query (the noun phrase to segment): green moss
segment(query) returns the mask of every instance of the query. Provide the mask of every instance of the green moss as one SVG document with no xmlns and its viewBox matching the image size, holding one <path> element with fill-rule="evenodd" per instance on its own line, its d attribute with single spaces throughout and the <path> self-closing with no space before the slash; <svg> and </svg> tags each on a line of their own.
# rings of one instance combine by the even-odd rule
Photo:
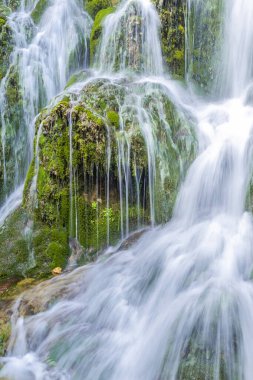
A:
<svg viewBox="0 0 253 380">
<path fill-rule="evenodd" d="M 114 106 L 105 111 L 104 102 L 110 104 L 110 98 L 101 87 L 102 97 L 98 96 L 99 88 L 97 84 L 88 91 L 84 96 L 86 100 L 80 100 L 71 110 L 73 123 L 72 127 L 73 173 L 78 177 L 77 184 L 73 184 L 73 212 L 70 216 L 69 162 L 69 129 L 68 120 L 71 107 L 69 101 L 61 101 L 48 113 L 44 112 L 43 130 L 40 142 L 40 165 L 37 184 L 38 207 L 35 211 L 36 219 L 39 223 L 49 228 L 57 226 L 63 231 L 64 238 L 77 235 L 83 247 L 94 253 L 106 244 L 108 223 L 110 230 L 110 242 L 116 242 L 120 235 L 120 211 L 118 195 L 112 195 L 112 200 L 107 210 L 105 199 L 104 178 L 106 171 L 106 155 L 108 131 L 104 121 L 106 116 L 109 125 L 114 127 L 111 132 L 118 128 L 119 118 Z M 62 266 L 61 258 L 66 259 L 64 255 L 66 244 L 58 241 L 42 228 L 42 233 L 35 234 L 34 243 L 34 252 L 40 252 L 40 259 L 45 260 L 39 265 L 54 266 Z M 94 193 L 96 185 L 95 180 L 96 175 L 93 171 L 97 171 L 101 181 L 101 188 L 103 193 L 98 200 L 94 200 Z M 112 134 L 111 138 L 112 158 L 112 179 L 114 176 L 114 164 L 117 160 L 115 148 L 116 143 Z M 90 108 L 91 94 L 94 94 L 95 104 L 99 109 Z M 131 219 L 135 226 L 137 218 L 137 210 L 131 213 Z M 93 184 L 87 189 L 85 183 Z M 112 188 L 117 187 L 117 178 L 115 183 Z M 75 227 L 77 219 L 78 231 Z M 38 123 L 43 122 L 39 118 Z M 41 252 L 45 252 L 44 256 Z"/>
<path fill-rule="evenodd" d="M 90 48 L 91 62 L 95 61 L 94 60 L 95 54 L 99 44 L 101 36 L 103 24 L 104 19 L 110 14 L 114 12 L 116 8 L 112 7 L 108 7 L 110 8 L 103 9 L 98 12 L 95 18 L 91 33 L 90 40 Z"/>
<path fill-rule="evenodd" d="M 30 189 L 33 179 L 35 172 L 34 174 L 35 164 L 35 159 L 33 159 L 31 163 L 26 177 L 23 194 L 23 202 L 24 206 L 27 204 L 29 196 Z"/>
<path fill-rule="evenodd" d="M 69 256 L 68 235 L 66 229 L 62 228 L 51 228 L 40 222 L 36 222 L 33 234 L 33 239 L 32 243 L 35 254 L 36 264 L 34 268 L 27 272 L 30 276 L 43 277 L 47 274 L 51 273 L 51 270 L 57 267 L 65 268 Z"/>
<path fill-rule="evenodd" d="M 114 126 L 114 127 L 118 129 L 119 127 L 120 122 L 118 113 L 112 110 L 108 110 L 110 111 L 107 111 L 107 119 L 109 120 L 110 124 Z"/>
<path fill-rule="evenodd" d="M 51 242 L 48 246 L 46 251 L 46 255 L 51 259 L 51 269 L 58 267 L 64 268 L 66 265 L 66 251 L 65 247 L 57 242 Z"/>
<path fill-rule="evenodd" d="M 0 229 L 0 279 L 7 278 L 18 277 L 22 277 L 29 266 L 29 244 L 25 233 L 27 226 L 28 220 L 28 216 L 23 208 L 21 208 L 16 211 L 7 219 L 5 223 Z"/>
<path fill-rule="evenodd" d="M 6 7 L 2 6 L 0 8 L 0 81 L 6 75 L 10 61 L 10 55 L 13 49 L 13 35 L 12 31 L 7 22 L 7 20 L 6 16 L 8 16 L 10 12 L 10 9 Z"/>
<path fill-rule="evenodd" d="M 89 1 L 85 1 L 85 8 L 86 10 L 93 19 L 94 19 L 97 13 L 102 10 L 112 6 L 112 1 L 110 0 L 87 0 Z"/>
<path fill-rule="evenodd" d="M 161 23 L 161 34 L 162 50 L 165 61 L 167 63 L 170 73 L 177 77 L 182 78 L 184 77 L 185 69 L 185 27 L 184 29 L 185 21 L 185 17 L 184 4 L 180 1 L 176 2 L 170 2 L 160 9 L 160 3 L 157 3 L 158 10 L 160 15 Z"/>
<path fill-rule="evenodd" d="M 69 86 L 70 87 L 74 84 L 78 82 L 85 81 L 83 80 L 87 79 L 87 73 L 83 71 L 81 71 L 81 72 L 73 74 L 69 80 L 65 88 L 66 90 Z"/>
<path fill-rule="evenodd" d="M 100 127 L 104 125 L 103 121 L 100 116 L 95 115 L 92 111 L 88 110 L 86 110 L 86 115 L 88 120 L 93 122 L 98 126 Z"/>
<path fill-rule="evenodd" d="M 2 28 L 6 23 L 6 19 L 4 18 L 0 18 L 0 28 Z"/>
<path fill-rule="evenodd" d="M 43 14 L 48 6 L 49 2 L 48 0 L 39 0 L 37 4 L 31 14 L 31 16 L 34 22 L 37 24 L 39 23 L 43 15 Z"/>
<path fill-rule="evenodd" d="M 0 321 L 0 356 L 4 356 L 6 354 L 11 333 L 11 323 L 5 319 Z"/>
<path fill-rule="evenodd" d="M 81 259 L 82 264 L 96 257 L 95 253 L 108 244 L 108 227 L 110 244 L 117 242 L 121 233 L 121 212 L 118 185 L 119 181 L 118 162 L 118 143 L 126 144 L 126 148 L 130 148 L 130 168 L 131 194 L 129 198 L 129 226 L 130 232 L 142 224 L 148 224 L 150 220 L 148 185 L 148 160 L 146 144 L 135 111 L 130 109 L 121 115 L 124 131 L 119 129 L 119 117 L 118 110 L 121 104 L 125 104 L 125 97 L 129 94 L 107 80 L 97 80 L 85 86 L 77 100 L 71 104 L 69 97 L 63 98 L 52 108 L 43 111 L 37 121 L 36 129 L 43 122 L 43 128 L 39 143 L 39 168 L 37 182 L 37 202 L 33 217 L 34 221 L 32 245 L 36 261 L 36 266 L 26 271 L 26 275 L 39 277 L 48 274 L 54 267 L 66 265 L 69 254 L 69 237 L 77 237 L 86 252 Z M 143 99 L 143 107 L 152 113 L 153 132 L 159 142 L 159 150 L 156 164 L 158 169 L 156 178 L 155 199 L 156 217 L 159 222 L 166 222 L 171 214 L 184 165 L 188 165 L 194 156 L 194 138 L 190 127 L 162 91 L 155 88 Z M 72 196 L 70 200 L 70 132 L 69 119 L 72 114 Z M 110 142 L 110 167 L 109 206 L 107 202 L 108 142 Z M 31 165 L 27 178 L 25 194 L 29 194 L 33 170 Z M 139 207 L 137 207 L 137 195 L 136 190 L 137 174 L 141 195 Z M 20 261 L 22 256 L 22 242 L 18 241 L 16 251 Z M 126 216 L 123 209 L 124 221 Z M 167 129 L 163 126 L 167 122 Z M 162 178 L 160 172 L 164 173 Z"/>
</svg>

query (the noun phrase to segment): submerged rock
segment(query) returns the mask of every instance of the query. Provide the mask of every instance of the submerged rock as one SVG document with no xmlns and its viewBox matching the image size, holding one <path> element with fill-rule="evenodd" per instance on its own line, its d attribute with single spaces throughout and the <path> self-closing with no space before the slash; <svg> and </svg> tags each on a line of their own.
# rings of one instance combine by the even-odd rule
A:
<svg viewBox="0 0 253 380">
<path fill-rule="evenodd" d="M 147 232 L 147 229 L 142 229 L 142 230 L 132 233 L 128 238 L 123 241 L 118 250 L 119 251 L 123 251 L 128 249 L 135 243 L 139 240 L 139 238 Z"/>
</svg>

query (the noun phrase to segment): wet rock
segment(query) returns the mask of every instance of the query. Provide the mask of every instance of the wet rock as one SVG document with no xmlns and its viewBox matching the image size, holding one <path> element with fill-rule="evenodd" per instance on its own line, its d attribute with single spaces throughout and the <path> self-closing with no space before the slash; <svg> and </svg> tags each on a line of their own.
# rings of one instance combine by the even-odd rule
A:
<svg viewBox="0 0 253 380">
<path fill-rule="evenodd" d="M 81 267 L 72 272 L 68 273 L 64 273 L 60 276 L 56 276 L 49 280 L 42 282 L 23 293 L 20 297 L 15 314 L 16 312 L 16 317 L 33 315 L 46 310 L 58 300 L 65 297 L 66 298 L 71 297 L 79 291 L 81 284 L 83 285 L 84 277 L 86 271 L 86 267 Z M 73 283 L 75 285 L 73 288 Z"/>
<path fill-rule="evenodd" d="M 149 229 L 143 229 L 143 230 L 135 232 L 136 233 L 131 234 L 128 238 L 124 240 L 118 249 L 118 251 L 127 250 L 139 240 L 148 230 Z"/>
<path fill-rule="evenodd" d="M 70 238 L 69 240 L 69 244 L 71 252 L 71 255 L 68 261 L 68 268 L 76 266 L 78 262 L 81 258 L 84 253 L 84 249 L 76 238 Z"/>
</svg>

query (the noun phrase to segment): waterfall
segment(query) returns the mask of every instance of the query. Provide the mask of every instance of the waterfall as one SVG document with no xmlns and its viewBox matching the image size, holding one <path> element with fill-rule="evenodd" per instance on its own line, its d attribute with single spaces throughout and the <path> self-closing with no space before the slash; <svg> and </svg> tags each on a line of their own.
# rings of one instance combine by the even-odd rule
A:
<svg viewBox="0 0 253 380">
<path fill-rule="evenodd" d="M 36 24 L 34 20 L 38 1 L 28 1 L 22 0 L 20 9 L 12 14 L 8 21 L 14 36 L 14 49 L 9 70 L 1 83 L 0 91 L 1 135 L 1 141 L 3 154 L 4 188 L 4 194 L 5 198 L 24 182 L 25 176 L 33 155 L 34 119 L 41 108 L 46 106 L 49 102 L 59 91 L 63 90 L 70 75 L 78 69 L 87 67 L 89 58 L 88 47 L 88 40 L 92 24 L 90 17 L 82 9 L 82 2 L 78 0 L 50 0 L 47 7 L 42 14 L 36 15 Z M 9 96 L 10 86 L 15 88 L 18 104 L 12 104 Z M 16 113 L 20 118 L 15 118 Z"/>
<path fill-rule="evenodd" d="M 121 214 L 121 237 L 127 237 L 130 231 L 129 220 L 129 210 L 130 206 L 129 191 L 132 187 L 130 162 L 131 156 L 131 132 L 128 132 L 128 126 L 130 121 L 140 128 L 141 134 L 144 139 L 148 158 L 148 191 L 151 226 L 156 224 L 155 197 L 156 186 L 162 186 L 162 176 L 168 175 L 169 171 L 161 156 L 171 156 L 157 139 L 159 127 L 165 130 L 167 138 L 171 129 L 165 115 L 165 111 L 160 104 L 160 98 L 154 105 L 154 109 L 147 109 L 146 102 L 148 97 L 159 98 L 164 90 L 163 83 L 156 82 L 152 83 L 151 76 L 162 76 L 164 70 L 160 39 L 160 21 L 153 4 L 148 0 L 126 0 L 121 3 L 115 12 L 106 17 L 104 24 L 100 47 L 97 53 L 95 67 L 99 69 L 98 76 L 102 74 L 111 79 L 114 83 L 118 83 L 118 79 L 123 77 L 126 82 L 125 89 L 126 97 L 117 99 L 119 104 L 120 134 L 117 142 L 118 150 L 118 168 Z M 160 113 L 162 127 L 155 120 L 154 110 L 156 106 Z M 139 192 L 137 183 L 136 192 L 137 209 L 139 207 Z M 160 168 L 156 173 L 157 163 L 160 158 Z M 143 81 L 138 81 L 143 76 Z M 136 76 L 137 80 L 132 82 Z M 130 85 L 130 94 L 128 88 Z"/>
<path fill-rule="evenodd" d="M 155 33 L 148 37 L 149 27 L 157 31 L 157 16 L 153 7 L 145 0 L 123 2 L 115 14 L 108 17 L 105 21 L 100 57 L 107 77 L 115 84 L 124 86 L 125 96 L 120 105 L 120 128 L 122 139 L 118 140 L 120 183 L 122 210 L 128 201 L 129 145 L 125 120 L 130 113 L 141 129 L 148 151 L 150 207 L 152 211 L 156 171 L 164 173 L 169 156 L 155 139 L 153 131 L 156 126 L 152 112 L 145 108 L 145 97 L 152 95 L 165 131 L 171 127 L 165 123 L 160 91 L 173 101 L 179 111 L 184 110 L 190 119 L 195 120 L 199 144 L 198 156 L 189 169 L 180 189 L 172 218 L 165 226 L 156 227 L 147 232 L 129 248 L 116 250 L 112 255 L 105 254 L 100 260 L 65 277 L 67 285 L 59 300 L 43 312 L 14 320 L 12 336 L 7 357 L 0 360 L 3 365 L 0 376 L 20 380 L 37 379 L 84 380 L 155 380 L 200 379 L 251 380 L 253 371 L 253 282 L 253 215 L 245 210 L 246 197 L 252 170 L 253 128 L 253 107 L 248 98 L 248 86 L 252 76 L 251 43 L 253 26 L 249 22 L 253 7 L 249 0 L 227 0 L 229 7 L 224 9 L 224 54 L 220 53 L 223 70 L 216 70 L 217 80 L 225 87 L 216 87 L 216 96 L 220 102 L 206 102 L 161 74 L 159 53 L 155 58 L 154 52 L 160 52 L 160 44 Z M 119 34 L 124 47 L 128 33 L 122 35 L 123 26 L 129 31 L 133 9 L 142 16 L 135 27 L 142 25 L 144 46 L 138 42 L 137 56 L 132 57 L 125 46 L 126 57 L 120 49 Z M 134 81 L 126 72 L 138 61 L 139 47 L 144 57 L 141 64 L 134 71 Z M 61 282 L 52 280 L 48 287 L 48 293 L 61 289 Z M 129 222 L 122 217 L 122 231 L 127 235 Z M 121 73 L 124 79 L 123 84 L 115 79 L 115 72 Z M 157 170 L 156 155 L 160 153 L 161 163 Z M 199 6 L 206 6 L 204 1 L 196 0 Z M 219 92 L 224 90 L 222 102 Z"/>
<path fill-rule="evenodd" d="M 98 60 L 98 66 L 102 72 L 124 72 L 128 70 L 145 74 L 156 75 L 162 74 L 163 70 L 162 57 L 158 31 L 160 26 L 160 22 L 154 7 L 149 0 L 125 0 L 115 13 L 108 16 L 104 25 L 104 29 Z"/>
<path fill-rule="evenodd" d="M 193 79 L 203 87 L 207 87 L 212 88 L 214 98 L 218 96 L 223 97 L 236 96 L 241 95 L 253 77 L 253 55 L 251 46 L 253 42 L 253 31 L 252 27 L 253 7 L 253 2 L 232 0 L 187 0 L 187 21 L 186 25 L 187 65 L 187 75 L 190 81 Z"/>
<path fill-rule="evenodd" d="M 226 42 L 224 49 L 223 56 L 221 74 L 223 79 L 220 84 L 221 85 L 220 92 L 223 94 L 237 96 L 241 94 L 245 89 L 245 88 L 253 78 L 253 51 L 252 53 L 253 35 L 252 21 L 253 15 L 253 3 L 246 0 L 242 1 L 231 0 L 226 2 L 225 7 L 225 14 L 224 39 Z"/>
<path fill-rule="evenodd" d="M 162 194 L 159 199 L 157 189 L 163 194 L 164 183 L 171 173 L 171 166 L 168 162 L 172 156 L 178 156 L 178 166 L 183 175 L 180 155 L 171 137 L 173 127 L 169 121 L 166 102 L 171 96 L 167 94 L 168 90 L 161 80 L 153 79 L 161 76 L 164 70 L 160 40 L 160 23 L 158 15 L 153 5 L 148 1 L 122 1 L 114 13 L 107 16 L 103 24 L 103 31 L 100 44 L 96 56 L 93 77 L 82 84 L 84 89 L 90 85 L 90 81 L 95 82 L 103 79 L 108 80 L 115 90 L 120 88 L 120 93 L 116 96 L 119 118 L 119 132 L 115 133 L 117 144 L 117 176 L 119 184 L 120 222 L 120 233 L 122 238 L 127 237 L 137 226 L 131 226 L 130 219 L 131 206 L 140 210 L 140 197 L 145 204 L 147 198 L 148 217 L 140 223 L 140 215 L 138 210 L 137 223 L 141 228 L 149 222 L 153 227 L 157 221 L 168 219 L 171 211 L 171 206 L 165 205 L 163 211 L 159 210 L 158 201 L 164 198 Z M 131 165 L 133 150 L 133 135 L 144 143 L 147 156 L 147 174 L 135 172 L 140 179 L 146 176 L 147 185 L 144 192 L 140 190 L 140 186 L 133 177 Z M 110 207 L 110 193 L 111 157 L 110 125 L 106 125 L 107 131 L 107 146 L 108 160 L 106 164 L 107 179 L 105 196 L 107 219 L 107 245 L 110 246 L 110 225 L 109 221 Z M 76 101 L 76 83 L 70 96 Z M 177 110 L 179 118 L 185 119 L 182 111 Z M 96 115 L 104 120 L 104 114 Z M 167 146 L 167 142 L 173 146 L 172 150 Z M 163 134 L 163 143 L 158 139 Z M 159 214 L 165 214 L 159 220 Z M 82 92 L 78 100 L 82 100 Z M 97 114 L 97 109 L 93 112 Z"/>
<path fill-rule="evenodd" d="M 209 92 L 212 90 L 214 94 L 213 97 L 217 98 L 217 87 L 220 87 L 221 77 L 220 75 L 222 70 L 226 71 L 222 57 L 224 47 L 223 43 L 224 39 L 224 3 L 227 4 L 231 2 L 225 0 L 187 0 L 186 15 L 186 77 L 188 81 L 188 85 L 197 84 L 200 89 L 205 89 Z"/>
</svg>

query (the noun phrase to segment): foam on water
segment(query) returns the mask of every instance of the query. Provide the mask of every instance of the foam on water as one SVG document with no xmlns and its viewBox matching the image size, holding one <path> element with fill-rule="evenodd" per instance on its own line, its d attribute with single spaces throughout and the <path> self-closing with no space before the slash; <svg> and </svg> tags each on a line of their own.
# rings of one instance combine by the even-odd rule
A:
<svg viewBox="0 0 253 380">
<path fill-rule="evenodd" d="M 251 59 L 242 63 L 250 66 L 238 77 L 232 67 L 230 72 L 233 85 L 226 99 L 219 103 L 206 103 L 186 94 L 178 84 L 160 76 L 140 78 L 140 85 L 147 83 L 159 84 L 180 110 L 185 110 L 190 118 L 196 121 L 196 129 L 199 140 L 199 154 L 191 166 L 179 192 L 172 220 L 166 225 L 147 232 L 131 247 L 103 257 L 95 264 L 87 268 L 82 268 L 71 274 L 73 283 L 68 283 L 68 292 L 48 310 L 26 318 L 14 318 L 12 337 L 7 357 L 1 360 L 4 365 L 0 375 L 20 380 L 36 379 L 107 380 L 172 380 L 189 378 L 238 380 L 251 380 L 253 371 L 253 330 L 252 326 L 253 314 L 253 226 L 252 215 L 244 210 L 252 170 L 253 124 L 253 108 L 248 99 L 246 82 L 251 79 Z M 118 16 L 128 2 L 122 4 L 117 13 L 105 21 L 105 36 L 108 28 L 121 27 L 118 23 Z M 239 0 L 237 10 L 239 18 L 252 10 L 252 4 L 243 0 Z M 247 41 L 251 30 L 248 23 L 240 23 L 238 40 L 242 40 L 244 34 Z M 226 48 L 229 52 L 231 61 L 233 48 L 240 54 L 241 44 L 232 45 L 228 38 Z M 139 107 L 138 98 L 134 93 L 131 101 Z M 234 19 L 226 16 L 226 28 Z M 47 291 L 56 290 L 54 281 Z M 145 0 L 137 2 L 143 7 L 147 6 Z M 144 122 L 150 132 L 150 124 L 146 118 Z"/>
</svg>

